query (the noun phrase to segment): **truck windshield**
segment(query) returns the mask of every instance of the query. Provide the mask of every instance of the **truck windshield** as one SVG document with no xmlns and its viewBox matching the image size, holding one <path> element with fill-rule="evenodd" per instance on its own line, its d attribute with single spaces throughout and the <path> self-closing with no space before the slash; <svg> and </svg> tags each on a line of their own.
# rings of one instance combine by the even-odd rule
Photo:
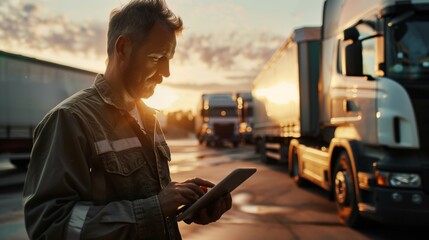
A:
<svg viewBox="0 0 429 240">
<path fill-rule="evenodd" d="M 429 77 L 429 30 L 429 16 L 427 12 L 422 13 L 416 13 L 411 17 L 390 27 L 387 27 L 386 38 L 387 51 L 386 52 L 386 73 L 389 77 L 400 80 L 415 80 Z"/>
<path fill-rule="evenodd" d="M 208 111 L 208 116 L 211 117 L 236 117 L 238 116 L 238 112 L 237 108 L 233 107 L 210 107 Z"/>
</svg>

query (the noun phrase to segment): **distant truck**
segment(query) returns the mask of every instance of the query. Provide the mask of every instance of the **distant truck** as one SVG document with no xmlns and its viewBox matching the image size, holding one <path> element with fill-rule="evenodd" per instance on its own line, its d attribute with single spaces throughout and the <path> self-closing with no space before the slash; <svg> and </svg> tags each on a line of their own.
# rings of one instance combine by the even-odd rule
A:
<svg viewBox="0 0 429 240">
<path fill-rule="evenodd" d="M 12 164 L 19 168 L 26 168 L 29 162 L 29 158 L 32 147 L 32 136 L 34 128 L 48 111 L 59 103 L 79 90 L 88 87 L 92 85 L 96 75 L 96 73 L 28 57 L 0 51 L 0 157 L 5 158 L 9 158 Z"/>
<path fill-rule="evenodd" d="M 349 226 L 359 226 L 367 217 L 386 223 L 417 224 L 428 224 L 429 220 L 429 36 L 429 0 L 413 1 L 375 0 L 347 1 L 326 0 L 323 12 L 323 24 L 321 28 L 313 27 L 296 29 L 292 35 L 274 55 L 254 81 L 252 92 L 255 103 L 254 136 L 263 161 L 269 162 L 278 160 L 287 163 L 290 174 L 301 187 L 305 182 L 310 181 L 329 191 L 336 203 L 340 221 Z"/>
<path fill-rule="evenodd" d="M 236 94 L 236 99 L 238 111 L 240 125 L 239 126 L 239 132 L 241 140 L 242 141 L 246 143 L 252 143 L 253 141 L 253 126 L 254 122 L 253 117 L 253 98 L 251 92 L 242 92 Z"/>
<path fill-rule="evenodd" d="M 213 94 L 203 94 L 198 104 L 196 116 L 195 120 L 196 134 L 200 144 L 205 143 L 210 146 L 213 145 L 219 146 L 226 142 L 230 143 L 236 148 L 240 142 L 240 137 L 238 133 L 239 124 L 238 117 L 238 111 L 236 101 L 233 93 L 215 93 Z"/>
</svg>

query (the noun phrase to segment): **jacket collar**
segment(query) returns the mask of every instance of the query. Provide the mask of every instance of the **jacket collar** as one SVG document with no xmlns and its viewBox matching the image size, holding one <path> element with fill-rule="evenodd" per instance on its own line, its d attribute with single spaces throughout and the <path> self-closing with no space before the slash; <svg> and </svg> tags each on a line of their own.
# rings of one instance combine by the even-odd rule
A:
<svg viewBox="0 0 429 240">
<path fill-rule="evenodd" d="M 133 109 L 136 103 L 135 101 L 126 101 L 119 92 L 112 88 L 106 80 L 102 74 L 97 74 L 95 81 L 94 86 L 100 96 L 106 104 L 113 106 L 118 109 L 124 111 L 129 111 Z M 139 109 L 150 114 L 156 114 L 156 110 L 145 105 L 142 101 L 137 101 L 137 105 Z"/>
</svg>

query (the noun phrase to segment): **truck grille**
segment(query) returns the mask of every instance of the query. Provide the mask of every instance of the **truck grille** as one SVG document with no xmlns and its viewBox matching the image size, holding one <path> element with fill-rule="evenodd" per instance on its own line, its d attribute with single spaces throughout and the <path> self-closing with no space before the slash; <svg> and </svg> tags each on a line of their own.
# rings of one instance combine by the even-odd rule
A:
<svg viewBox="0 0 429 240">
<path fill-rule="evenodd" d="M 219 138 L 223 139 L 227 139 L 231 138 L 234 134 L 234 125 L 233 123 L 223 124 L 216 123 L 215 125 L 214 123 L 214 132 Z"/>
<path fill-rule="evenodd" d="M 429 167 L 425 167 L 424 169 L 423 167 L 422 176 L 422 180 L 423 190 L 427 196 L 428 194 L 429 196 Z"/>
<path fill-rule="evenodd" d="M 406 84 L 404 86 L 410 96 L 413 106 L 416 118 L 418 130 L 420 146 L 422 150 L 429 149 L 429 110 L 428 112 L 429 106 L 429 88 L 426 83 L 426 85 L 418 85 Z"/>
<path fill-rule="evenodd" d="M 420 100 L 414 99 L 413 102 L 417 124 L 419 137 L 420 146 L 422 150 L 427 149 L 429 148 L 429 110 L 428 112 L 429 106 L 429 100 Z"/>
<path fill-rule="evenodd" d="M 429 193 L 429 163 L 428 159 L 429 149 L 429 93 L 429 87 L 427 83 L 420 84 L 419 82 L 415 83 L 402 83 L 407 91 L 410 97 L 412 102 L 417 124 L 421 154 L 422 154 L 421 159 L 423 159 L 422 163 L 422 180 L 423 190 L 427 196 Z"/>
</svg>

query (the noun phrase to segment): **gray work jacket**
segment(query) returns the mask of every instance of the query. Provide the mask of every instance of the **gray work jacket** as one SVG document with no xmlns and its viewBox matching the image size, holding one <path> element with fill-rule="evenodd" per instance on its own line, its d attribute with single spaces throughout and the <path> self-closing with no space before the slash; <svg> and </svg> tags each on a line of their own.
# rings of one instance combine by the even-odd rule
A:
<svg viewBox="0 0 429 240">
<path fill-rule="evenodd" d="M 155 111 L 147 107 L 140 101 L 137 106 L 145 127 L 141 129 L 135 119 L 131 117 L 126 109 L 131 109 L 109 85 L 102 75 L 98 75 L 93 87 L 81 91 L 62 102 L 48 113 L 35 129 L 33 149 L 24 187 L 23 196 L 26 228 L 30 239 L 181 239 L 175 216 L 163 217 L 157 195 L 171 180 L 169 170 L 170 152 L 159 124 L 155 117 Z"/>
</svg>

